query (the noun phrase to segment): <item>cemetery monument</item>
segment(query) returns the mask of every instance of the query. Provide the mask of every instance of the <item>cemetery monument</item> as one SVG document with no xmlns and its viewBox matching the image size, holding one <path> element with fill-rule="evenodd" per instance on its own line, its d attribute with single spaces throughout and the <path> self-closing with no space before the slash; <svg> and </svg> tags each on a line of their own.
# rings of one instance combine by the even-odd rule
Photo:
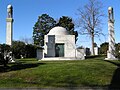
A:
<svg viewBox="0 0 120 90">
<path fill-rule="evenodd" d="M 13 9 L 12 5 L 8 5 L 7 8 L 7 12 L 6 25 L 6 44 L 12 46 L 13 32 Z M 15 62 L 15 60 L 13 60 L 12 53 L 12 51 L 8 52 L 5 56 L 5 57 L 9 57 L 10 62 Z"/>
<path fill-rule="evenodd" d="M 12 5 L 8 5 L 7 8 L 7 12 L 6 25 L 6 44 L 11 46 L 12 44 L 12 40 L 13 26 L 13 9 Z"/>
<path fill-rule="evenodd" d="M 39 60 L 81 60 L 85 59 L 85 50 L 83 49 L 76 49 L 75 40 L 75 35 L 70 35 L 69 32 L 63 27 L 57 26 L 53 28 L 52 28 L 46 36 L 45 34 L 44 41 L 44 48 L 45 49 L 41 50 L 41 58 L 39 58 L 40 56 L 40 50 L 37 50 L 37 56 Z"/>
<path fill-rule="evenodd" d="M 114 26 L 114 20 L 115 22 L 114 17 L 113 9 L 114 8 L 110 7 L 108 9 L 108 27 L 109 37 L 108 35 L 109 43 L 109 47 L 107 53 L 107 58 L 104 59 L 107 60 L 116 60 L 118 59 L 114 56 L 116 56 L 115 53 L 115 39 Z"/>
</svg>

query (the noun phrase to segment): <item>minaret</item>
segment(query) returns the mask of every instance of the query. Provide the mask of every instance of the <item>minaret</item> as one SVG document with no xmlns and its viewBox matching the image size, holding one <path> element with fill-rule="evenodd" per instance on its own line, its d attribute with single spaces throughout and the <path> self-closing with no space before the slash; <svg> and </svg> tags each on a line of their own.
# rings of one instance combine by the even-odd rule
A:
<svg viewBox="0 0 120 90">
<path fill-rule="evenodd" d="M 107 58 L 104 59 L 109 60 L 116 60 L 118 59 L 114 56 L 116 56 L 115 53 L 115 39 L 114 26 L 114 20 L 115 22 L 114 17 L 113 9 L 114 8 L 110 7 L 108 9 L 108 27 L 109 37 L 108 35 L 109 43 L 109 48 L 107 54 Z"/>
<path fill-rule="evenodd" d="M 12 37 L 13 29 L 13 9 L 12 5 L 8 5 L 7 8 L 7 12 L 6 25 L 6 44 L 12 46 L 12 42 L 13 36 Z"/>
</svg>

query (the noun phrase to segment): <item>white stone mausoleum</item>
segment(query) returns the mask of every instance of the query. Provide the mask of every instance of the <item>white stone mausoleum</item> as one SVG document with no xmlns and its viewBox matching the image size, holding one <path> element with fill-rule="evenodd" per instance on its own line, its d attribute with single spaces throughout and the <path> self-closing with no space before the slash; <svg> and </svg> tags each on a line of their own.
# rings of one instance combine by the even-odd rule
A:
<svg viewBox="0 0 120 90">
<path fill-rule="evenodd" d="M 85 51 L 84 53 L 84 49 L 80 49 L 78 50 L 76 49 L 75 40 L 75 35 L 70 35 L 66 29 L 62 27 L 57 26 L 57 27 L 52 28 L 46 36 L 45 34 L 44 41 L 44 47 L 43 52 L 40 53 L 40 50 L 37 50 L 37 58 L 43 60 L 74 60 L 79 59 L 77 60 L 81 59 L 80 60 L 86 59 L 84 57 Z M 40 54 L 42 55 L 40 58 Z"/>
</svg>

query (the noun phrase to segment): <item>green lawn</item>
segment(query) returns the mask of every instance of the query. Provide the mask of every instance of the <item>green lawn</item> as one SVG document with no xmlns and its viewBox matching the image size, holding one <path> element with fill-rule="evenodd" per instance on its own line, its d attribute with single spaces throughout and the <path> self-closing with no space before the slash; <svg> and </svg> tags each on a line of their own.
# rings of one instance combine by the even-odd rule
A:
<svg viewBox="0 0 120 90">
<path fill-rule="evenodd" d="M 40 88 L 47 87 L 81 87 L 87 86 L 91 87 L 96 86 L 100 87 L 102 86 L 106 86 L 110 84 L 112 79 L 115 72 L 118 68 L 117 65 L 119 65 L 119 61 L 114 61 L 108 62 L 103 60 L 103 58 L 98 57 L 97 59 L 97 57 L 93 59 L 88 59 L 80 61 L 81 60 L 77 61 L 38 61 L 35 59 L 20 59 L 18 64 L 9 64 L 9 67 L 5 69 L 4 70 L 2 66 L 0 66 L 0 87 L 15 87 L 19 88 L 24 87 L 42 87 Z M 117 63 L 116 66 L 113 62 Z"/>
</svg>

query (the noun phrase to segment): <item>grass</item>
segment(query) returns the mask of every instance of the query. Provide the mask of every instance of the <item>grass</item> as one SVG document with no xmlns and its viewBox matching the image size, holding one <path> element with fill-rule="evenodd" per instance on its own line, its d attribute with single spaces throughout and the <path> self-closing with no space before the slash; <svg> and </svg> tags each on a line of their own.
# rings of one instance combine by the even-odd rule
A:
<svg viewBox="0 0 120 90">
<path fill-rule="evenodd" d="M 119 61 L 111 61 L 114 62 L 112 63 L 110 62 L 107 62 L 103 60 L 103 57 L 96 57 L 93 59 L 88 59 L 80 61 L 38 61 L 35 59 L 20 59 L 18 64 L 9 64 L 9 67 L 3 70 L 1 65 L 0 68 L 0 87 L 4 88 L 5 87 L 12 88 L 12 87 L 16 88 L 29 87 L 42 87 L 40 88 L 47 87 L 81 87 L 87 86 L 91 87 L 96 86 L 98 87 L 110 85 L 113 75 L 118 66 L 114 64 L 112 64 L 115 63 L 119 63 Z"/>
</svg>

